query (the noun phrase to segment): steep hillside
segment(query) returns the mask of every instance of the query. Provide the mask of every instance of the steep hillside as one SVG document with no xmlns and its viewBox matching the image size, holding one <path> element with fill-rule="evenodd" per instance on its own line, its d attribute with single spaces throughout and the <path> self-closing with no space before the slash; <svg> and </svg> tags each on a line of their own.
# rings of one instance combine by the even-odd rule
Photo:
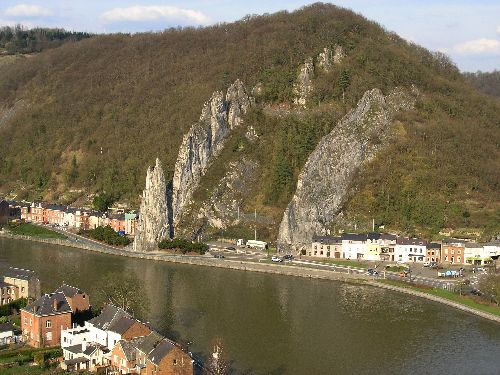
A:
<svg viewBox="0 0 500 375">
<path fill-rule="evenodd" d="M 0 191 L 24 198 L 43 198 L 48 200 L 87 203 L 94 193 L 106 192 L 137 208 L 147 167 L 159 156 L 168 180 L 172 179 L 183 138 L 199 120 L 204 105 L 216 91 L 224 92 L 239 78 L 256 103 L 242 115 L 242 125 L 225 133 L 224 145 L 199 173 L 176 229 L 177 234 L 194 235 L 202 233 L 250 237 L 256 227 L 260 238 L 275 239 L 285 210 L 295 193 L 300 172 L 319 143 L 359 101 L 368 90 L 379 89 L 385 96 L 398 86 L 409 91 L 413 84 L 420 93 L 412 110 L 397 114 L 391 127 L 391 141 L 357 169 L 334 218 L 322 224 L 324 228 L 362 228 L 375 223 L 406 232 L 437 234 L 441 228 L 471 228 L 485 235 L 500 230 L 500 134 L 498 101 L 474 91 L 447 58 L 415 46 L 356 14 L 331 5 L 316 4 L 292 13 L 283 12 L 264 16 L 249 17 L 235 23 L 195 29 L 170 30 L 156 34 L 98 36 L 45 51 L 30 59 L 0 66 L 0 118 L 7 118 L 0 125 Z M 318 204 L 328 199 L 318 196 Z"/>
<path fill-rule="evenodd" d="M 492 96 L 500 97 L 500 71 L 495 70 L 491 72 L 483 72 L 479 71 L 475 73 L 464 73 L 465 78 L 471 85 L 479 90 L 479 91 Z"/>
</svg>

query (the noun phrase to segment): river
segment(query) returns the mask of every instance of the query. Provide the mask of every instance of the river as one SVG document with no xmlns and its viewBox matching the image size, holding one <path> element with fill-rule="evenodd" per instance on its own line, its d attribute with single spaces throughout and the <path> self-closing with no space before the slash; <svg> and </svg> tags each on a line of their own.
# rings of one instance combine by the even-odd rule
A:
<svg viewBox="0 0 500 375">
<path fill-rule="evenodd" d="M 175 339 L 192 342 L 190 350 L 204 358 L 210 351 L 211 343 L 215 337 L 221 337 L 236 374 L 482 374 L 500 374 L 500 325 L 430 301 L 373 287 L 326 281 L 144 260 L 93 253 L 82 250 L 33 242 L 0 238 L 0 263 L 34 270 L 39 274 L 44 292 L 54 291 L 63 281 L 81 288 L 92 296 L 98 289 L 103 275 L 110 270 L 134 274 L 145 283 L 150 312 L 143 317 L 161 332 Z"/>
</svg>

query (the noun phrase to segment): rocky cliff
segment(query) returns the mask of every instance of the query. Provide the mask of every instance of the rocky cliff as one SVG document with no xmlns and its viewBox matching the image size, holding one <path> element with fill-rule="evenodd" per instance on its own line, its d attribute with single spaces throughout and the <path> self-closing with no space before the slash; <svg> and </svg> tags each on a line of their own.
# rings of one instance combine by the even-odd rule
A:
<svg viewBox="0 0 500 375">
<path fill-rule="evenodd" d="M 174 228 L 178 222 L 185 208 L 189 204 L 191 197 L 201 178 L 205 173 L 210 163 L 220 152 L 224 145 L 224 140 L 233 128 L 241 124 L 243 115 L 254 101 L 240 80 L 236 80 L 228 89 L 224 100 L 223 92 L 215 92 L 209 101 L 205 103 L 199 121 L 193 125 L 189 131 L 183 138 L 175 165 L 173 181 L 173 194 L 172 199 L 173 221 Z"/>
<path fill-rule="evenodd" d="M 324 234 L 328 225 L 335 217 L 340 209 L 356 171 L 376 155 L 377 151 L 384 147 L 391 135 L 392 122 L 394 115 L 400 111 L 411 109 L 414 104 L 417 92 L 414 87 L 411 92 L 401 89 L 395 89 L 385 97 L 379 89 L 367 91 L 354 109 L 344 117 L 330 133 L 322 139 L 316 148 L 309 157 L 299 177 L 295 194 L 285 211 L 279 230 L 278 243 L 282 246 L 298 249 L 309 244 L 314 233 Z"/>
<path fill-rule="evenodd" d="M 169 229 L 167 219 L 167 191 L 163 168 L 159 159 L 157 157 L 155 167 L 149 167 L 147 171 L 146 182 L 146 186 L 143 192 L 140 208 L 140 213 L 136 237 L 134 243 L 134 250 L 139 251 L 145 251 L 155 249 L 159 241 L 167 237 L 169 233 Z"/>
<path fill-rule="evenodd" d="M 237 224 L 239 219 L 239 209 L 245 196 L 251 193 L 250 187 L 258 166 L 256 162 L 244 157 L 230 163 L 226 174 L 220 181 L 208 199 L 201 208 L 198 214 L 198 219 L 204 218 L 207 224 L 214 228 L 225 228 L 229 225 Z"/>
<path fill-rule="evenodd" d="M 308 99 L 313 90 L 313 85 L 312 81 L 314 74 L 314 66 L 312 58 L 307 58 L 304 63 L 301 67 L 296 81 L 293 88 L 294 96 L 294 104 L 305 107 Z"/>
<path fill-rule="evenodd" d="M 335 63 L 337 65 L 341 63 L 345 55 L 342 47 L 336 44 L 333 50 L 327 47 L 324 48 L 322 52 L 318 55 L 317 59 L 317 63 L 318 67 L 322 68 L 325 72 L 329 72 L 332 68 Z"/>
</svg>

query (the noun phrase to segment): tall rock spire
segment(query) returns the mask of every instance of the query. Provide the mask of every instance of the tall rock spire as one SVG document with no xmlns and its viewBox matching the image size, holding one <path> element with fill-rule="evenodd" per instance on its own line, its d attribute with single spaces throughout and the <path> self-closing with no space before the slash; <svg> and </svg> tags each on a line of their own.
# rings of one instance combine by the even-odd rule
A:
<svg viewBox="0 0 500 375">
<path fill-rule="evenodd" d="M 150 251 L 156 248 L 159 241 L 165 238 L 169 233 L 167 217 L 167 200 L 165 179 L 163 169 L 160 161 L 157 157 L 155 167 L 148 167 L 146 179 L 146 186 L 143 192 L 140 208 L 140 214 L 137 232 L 134 243 L 134 250 L 139 251 Z"/>
<path fill-rule="evenodd" d="M 185 207 L 189 205 L 193 193 L 198 185 L 201 178 L 206 172 L 212 160 L 216 158 L 222 150 L 226 139 L 232 130 L 242 123 L 242 117 L 255 100 L 250 96 L 242 82 L 238 79 L 229 87 L 225 99 L 222 91 L 214 92 L 210 100 L 204 106 L 199 121 L 193 125 L 182 141 L 175 166 L 173 181 L 173 196 L 172 200 L 173 222 L 174 227 L 178 224 Z"/>
</svg>

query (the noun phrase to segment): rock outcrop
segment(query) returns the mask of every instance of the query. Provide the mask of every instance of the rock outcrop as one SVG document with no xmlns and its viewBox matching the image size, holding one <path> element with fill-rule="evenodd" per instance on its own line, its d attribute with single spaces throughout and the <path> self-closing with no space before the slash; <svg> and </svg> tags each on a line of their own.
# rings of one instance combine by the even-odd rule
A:
<svg viewBox="0 0 500 375">
<path fill-rule="evenodd" d="M 146 182 L 146 186 L 143 192 L 140 208 L 140 213 L 137 231 L 133 247 L 137 251 L 146 251 L 155 249 L 159 241 L 167 237 L 169 233 L 167 207 L 167 191 L 163 169 L 160 161 L 157 157 L 155 167 L 149 167 L 147 171 Z"/>
<path fill-rule="evenodd" d="M 14 105 L 11 107 L 5 108 L 7 107 L 0 107 L 0 128 L 5 125 L 20 111 L 26 106 L 25 102 L 23 99 L 16 101 Z"/>
<path fill-rule="evenodd" d="M 239 219 L 239 207 L 241 207 L 243 199 L 251 192 L 250 188 L 258 166 L 256 162 L 245 157 L 230 163 L 227 173 L 220 181 L 208 200 L 203 205 L 198 214 L 198 219 L 202 218 L 206 219 L 206 223 L 213 228 L 225 228 L 229 225 L 236 224 Z"/>
<path fill-rule="evenodd" d="M 333 50 L 327 47 L 325 47 L 323 51 L 318 55 L 317 62 L 318 67 L 322 68 L 325 72 L 329 72 L 334 64 L 338 65 L 341 63 L 345 55 L 342 47 L 336 44 Z"/>
<path fill-rule="evenodd" d="M 314 66 L 312 58 L 308 58 L 301 67 L 296 81 L 293 88 L 294 98 L 294 104 L 305 107 L 307 100 L 312 92 L 313 88 L 312 79 L 314 75 Z"/>
<path fill-rule="evenodd" d="M 189 203 L 192 195 L 198 184 L 200 179 L 205 174 L 210 163 L 220 152 L 223 148 L 225 139 L 232 129 L 240 125 L 242 121 L 242 116 L 252 104 L 253 100 L 240 80 L 236 80 L 228 89 L 224 100 L 223 92 L 215 92 L 209 101 L 205 103 L 199 121 L 195 123 L 184 137 L 180 147 L 174 171 L 172 200 L 173 220 L 174 227 L 179 221 L 184 209 Z"/>
<path fill-rule="evenodd" d="M 331 132 L 322 139 L 307 161 L 299 177 L 295 194 L 285 211 L 280 226 L 278 240 L 279 246 L 299 249 L 310 244 L 311 239 L 314 234 L 324 234 L 329 223 L 333 220 L 340 209 L 356 171 L 375 156 L 378 150 L 385 146 L 391 135 L 392 120 L 397 112 L 413 108 L 417 92 L 415 88 L 411 92 L 401 89 L 395 89 L 389 95 L 385 96 L 377 88 L 366 92 L 355 108 L 343 118 Z"/>
</svg>

